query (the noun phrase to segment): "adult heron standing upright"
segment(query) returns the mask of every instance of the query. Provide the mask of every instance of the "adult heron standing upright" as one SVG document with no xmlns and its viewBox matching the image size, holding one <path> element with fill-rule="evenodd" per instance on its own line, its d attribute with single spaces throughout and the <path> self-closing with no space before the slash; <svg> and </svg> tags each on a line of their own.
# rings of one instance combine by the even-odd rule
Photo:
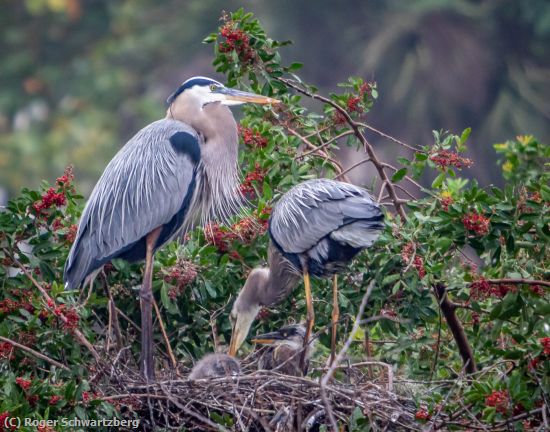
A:
<svg viewBox="0 0 550 432">
<path fill-rule="evenodd" d="M 337 274 L 362 250 L 372 245 L 379 236 L 383 228 L 383 212 L 366 190 L 347 183 L 326 179 L 315 179 L 300 183 L 289 190 L 274 206 L 269 222 L 270 244 L 268 250 L 268 268 L 256 268 L 251 271 L 233 306 L 230 316 L 232 323 L 232 334 L 229 351 L 229 355 L 235 355 L 247 335 L 251 325 L 261 307 L 274 305 L 284 300 L 293 290 L 302 275 L 304 280 L 307 311 L 306 333 L 304 339 L 304 348 L 308 344 L 314 321 L 314 314 L 310 284 L 310 275 L 321 277 L 333 276 L 333 297 L 331 363 L 334 358 L 336 339 L 336 324 L 339 317 L 337 285 Z M 303 367 L 306 350 L 303 350 L 301 362 Z"/>
<path fill-rule="evenodd" d="M 145 269 L 140 294 L 142 328 L 140 370 L 146 379 L 154 379 L 152 328 L 152 286 L 153 256 L 156 250 L 183 231 L 190 228 L 200 218 L 204 223 L 209 217 L 226 216 L 238 209 L 241 203 L 238 191 L 238 142 L 237 125 L 228 106 L 249 102 L 262 104 L 277 103 L 275 99 L 229 88 L 210 78 L 194 77 L 184 82 L 167 100 L 169 106 L 166 117 L 143 128 L 114 156 L 98 181 L 83 211 L 77 234 L 65 266 L 64 276 L 66 289 L 75 289 L 93 278 L 104 264 L 115 258 L 133 261 L 145 260 Z"/>
</svg>

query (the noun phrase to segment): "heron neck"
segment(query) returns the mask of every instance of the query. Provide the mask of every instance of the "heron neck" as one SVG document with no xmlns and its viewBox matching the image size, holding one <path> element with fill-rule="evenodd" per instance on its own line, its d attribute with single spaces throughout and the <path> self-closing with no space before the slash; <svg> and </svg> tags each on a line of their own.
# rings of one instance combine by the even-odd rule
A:
<svg viewBox="0 0 550 432">
<path fill-rule="evenodd" d="M 269 268 L 267 277 L 265 280 L 265 285 L 262 291 L 264 294 L 264 305 L 269 306 L 277 304 L 281 302 L 288 297 L 293 290 L 300 281 L 300 277 L 293 268 L 291 264 L 286 260 L 271 242 L 268 249 L 268 258 Z"/>
<path fill-rule="evenodd" d="M 239 188 L 238 145 L 238 135 L 236 122 L 229 108 L 218 103 L 212 103 L 201 107 L 192 103 L 186 103 L 185 98 L 179 97 L 167 111 L 167 117 L 183 122 L 194 128 L 201 137 L 200 143 L 201 155 L 201 169 L 204 175 L 201 179 L 198 195 L 202 209 L 200 213 L 202 226 L 206 224 L 213 218 L 227 221 L 233 215 L 239 212 L 244 201 Z"/>
</svg>

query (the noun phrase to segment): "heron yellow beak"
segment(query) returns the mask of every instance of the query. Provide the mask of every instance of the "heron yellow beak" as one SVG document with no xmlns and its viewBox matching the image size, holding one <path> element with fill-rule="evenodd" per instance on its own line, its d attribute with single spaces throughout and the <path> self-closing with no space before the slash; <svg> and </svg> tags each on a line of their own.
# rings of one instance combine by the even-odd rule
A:
<svg viewBox="0 0 550 432">
<path fill-rule="evenodd" d="M 217 91 L 225 96 L 225 100 L 240 103 L 272 104 L 277 104 L 282 101 L 269 97 L 249 92 L 246 92 L 230 88 L 222 88 Z"/>
<path fill-rule="evenodd" d="M 245 336 L 241 336 L 241 335 L 236 329 L 236 327 L 234 327 L 232 333 L 229 349 L 228 354 L 230 356 L 235 357 L 239 348 L 244 340 Z"/>
<path fill-rule="evenodd" d="M 268 333 L 258 335 L 252 338 L 251 341 L 252 342 L 256 344 L 262 344 L 269 345 L 273 344 L 277 341 L 284 339 L 281 334 L 277 331 Z"/>
</svg>

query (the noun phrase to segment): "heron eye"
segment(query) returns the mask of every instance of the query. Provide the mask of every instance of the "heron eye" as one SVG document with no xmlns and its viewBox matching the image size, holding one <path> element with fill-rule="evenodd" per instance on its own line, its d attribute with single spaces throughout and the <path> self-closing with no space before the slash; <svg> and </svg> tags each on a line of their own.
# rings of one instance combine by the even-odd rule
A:
<svg viewBox="0 0 550 432">
<path fill-rule="evenodd" d="M 211 91 L 215 91 L 217 88 L 217 86 L 213 84 L 211 86 L 210 84 L 210 89 Z"/>
</svg>

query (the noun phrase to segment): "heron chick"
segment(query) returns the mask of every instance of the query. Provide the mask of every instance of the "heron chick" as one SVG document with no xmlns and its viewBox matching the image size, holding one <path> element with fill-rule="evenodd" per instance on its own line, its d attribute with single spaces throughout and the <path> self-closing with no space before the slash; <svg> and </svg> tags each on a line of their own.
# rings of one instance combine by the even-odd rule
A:
<svg viewBox="0 0 550 432">
<path fill-rule="evenodd" d="M 257 344 L 268 345 L 259 358 L 259 369 L 274 370 L 283 374 L 294 376 L 306 376 L 309 368 L 309 361 L 315 349 L 315 344 L 316 340 L 310 340 L 306 349 L 304 366 L 302 369 L 300 363 L 304 340 L 306 333 L 306 327 L 302 324 L 296 324 L 283 327 L 276 331 L 255 336 L 251 341 Z"/>
<path fill-rule="evenodd" d="M 190 380 L 194 380 L 230 376 L 237 375 L 241 372 L 239 360 L 226 354 L 218 353 L 213 353 L 207 355 L 197 362 L 191 371 L 189 378 Z"/>
<path fill-rule="evenodd" d="M 303 182 L 290 189 L 274 206 L 269 221 L 270 244 L 268 250 L 268 267 L 256 268 L 251 271 L 233 306 L 230 316 L 232 331 L 229 354 L 234 355 L 245 340 L 253 321 L 262 306 L 272 306 L 281 302 L 290 295 L 302 276 L 304 281 L 307 312 L 306 333 L 303 340 L 306 348 L 313 326 L 314 314 L 310 283 L 310 274 L 317 277 L 333 276 L 331 362 L 335 359 L 336 327 L 339 316 L 337 283 L 336 274 L 345 268 L 360 251 L 371 246 L 382 232 L 384 215 L 379 204 L 374 201 L 366 190 L 347 183 L 326 179 L 315 179 Z M 302 354 L 302 366 L 305 359 L 305 349 Z"/>
<path fill-rule="evenodd" d="M 279 103 L 275 99 L 226 87 L 212 78 L 194 77 L 183 83 L 167 100 L 168 106 L 165 118 L 152 123 L 145 127 L 126 143 L 108 164 L 93 190 L 82 213 L 76 236 L 65 265 L 64 276 L 66 289 L 75 289 L 93 278 L 105 264 L 117 257 L 132 262 L 145 260 L 145 270 L 139 295 L 141 306 L 141 350 L 140 367 L 143 378 L 154 379 L 152 317 L 153 295 L 152 291 L 153 257 L 156 251 L 172 239 L 193 227 L 199 221 L 204 223 L 212 217 L 226 217 L 241 208 L 243 200 L 239 194 L 238 143 L 237 124 L 228 106 L 246 103 L 270 104 Z"/>
</svg>

